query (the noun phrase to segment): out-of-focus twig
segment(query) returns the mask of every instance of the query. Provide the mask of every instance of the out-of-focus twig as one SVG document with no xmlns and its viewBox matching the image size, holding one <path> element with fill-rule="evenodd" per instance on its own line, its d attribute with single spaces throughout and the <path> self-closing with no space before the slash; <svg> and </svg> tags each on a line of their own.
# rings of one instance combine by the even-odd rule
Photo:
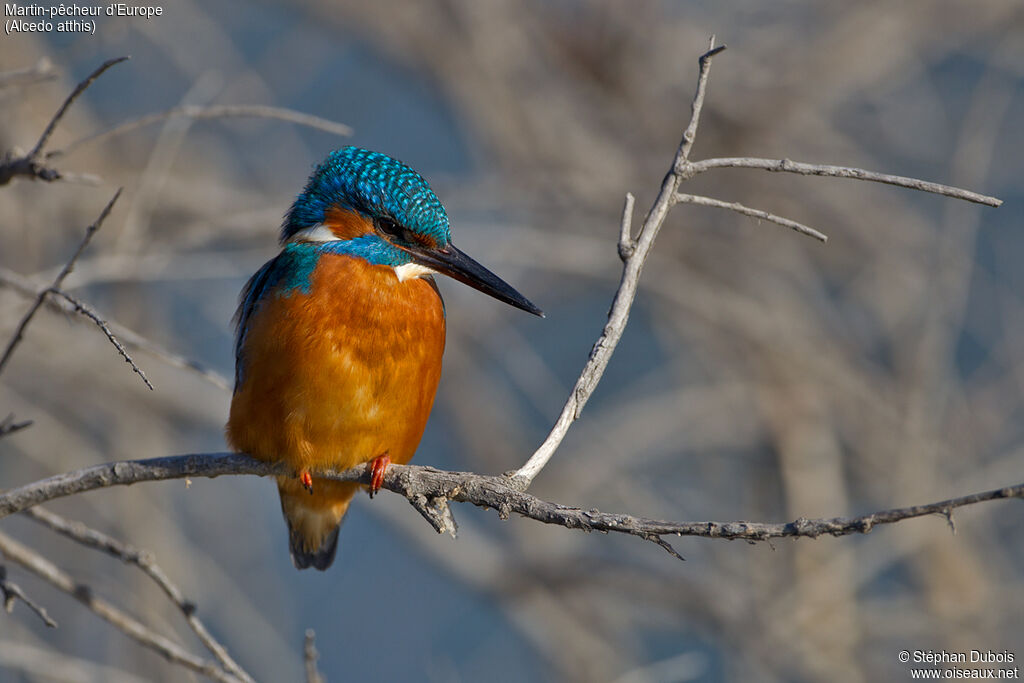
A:
<svg viewBox="0 0 1024 683">
<path fill-rule="evenodd" d="M 438 499 L 469 503 L 496 511 L 503 520 L 514 513 L 538 521 L 580 530 L 623 533 L 656 543 L 674 556 L 680 557 L 662 537 L 668 535 L 764 541 L 773 538 L 835 536 L 869 532 L 879 525 L 934 514 L 948 515 L 956 508 L 988 501 L 1024 497 L 1024 483 L 922 505 L 884 510 L 860 516 L 811 519 L 800 518 L 788 523 L 732 522 L 684 522 L 668 521 L 568 507 L 545 501 L 515 488 L 507 477 L 445 471 L 423 466 L 391 465 L 385 473 L 383 487 L 409 499 Z M 295 475 L 285 468 L 234 453 L 205 453 L 108 463 L 50 477 L 0 494 L 0 518 L 57 498 L 106 487 L 189 477 L 213 477 L 245 474 L 263 476 Z M 320 470 L 314 475 L 321 478 L 370 484 L 369 467 L 358 466 L 344 471 Z"/>
<path fill-rule="evenodd" d="M 105 600 L 94 595 L 90 587 L 78 582 L 47 559 L 5 534 L 0 533 L 0 552 L 6 559 L 23 567 L 45 581 L 76 599 L 93 612 L 142 645 L 159 653 L 172 663 L 177 664 L 222 683 L 241 683 L 242 679 L 226 671 L 214 661 L 205 660 L 190 653 L 176 643 L 156 632 Z"/>
<path fill-rule="evenodd" d="M 20 422 L 15 422 L 15 417 L 13 413 L 11 413 L 0 422 L 0 438 L 29 427 L 33 424 L 33 420 L 27 420 Z"/>
<path fill-rule="evenodd" d="M 53 117 L 30 152 L 22 156 L 13 150 L 6 153 L 0 161 L 0 185 L 6 185 L 14 176 L 20 176 L 48 181 L 58 180 L 64 177 L 61 171 L 47 166 L 41 163 L 46 144 L 59 123 L 74 102 L 100 75 L 113 66 L 130 58 L 126 56 L 108 60 L 90 74 L 86 79 L 82 80 L 65 100 Z"/>
<path fill-rule="evenodd" d="M 45 608 L 39 605 L 26 595 L 22 589 L 8 579 L 6 566 L 0 564 L 0 595 L 4 609 L 7 613 L 11 613 L 16 600 L 20 600 L 34 612 L 43 620 L 47 627 L 52 628 L 57 627 L 57 622 L 52 619 L 48 614 Z"/>
<path fill-rule="evenodd" d="M 168 365 L 194 373 L 211 384 L 225 390 L 229 390 L 231 385 L 226 377 L 201 363 L 171 351 L 135 331 L 111 320 L 107 326 L 125 346 L 143 351 Z M 47 297 L 45 303 L 55 310 L 67 313 L 78 313 L 96 322 L 91 316 L 85 316 L 85 309 L 79 310 L 72 302 L 76 300 L 63 290 L 46 286 L 40 287 L 27 278 L 11 270 L 0 267 L 0 284 L 8 287 L 19 294 L 29 297 L 37 296 L 41 293 L 48 291 L 60 298 Z"/>
<path fill-rule="evenodd" d="M 315 645 L 315 633 L 313 629 L 309 629 L 305 632 L 304 645 L 304 653 L 305 677 L 306 683 L 325 683 L 325 680 L 318 668 L 317 663 L 319 655 Z"/>
<path fill-rule="evenodd" d="M 0 73 L 0 89 L 15 86 L 29 85 L 39 82 L 55 79 L 57 75 L 54 70 L 52 62 L 48 58 L 44 57 L 36 62 L 33 66 L 27 68 L 7 71 Z"/>
<path fill-rule="evenodd" d="M 83 658 L 73 657 L 57 652 L 52 648 L 37 647 L 22 641 L 2 639 L 0 643 L 0 668 L 12 675 L 20 670 L 27 680 L 41 680 L 65 683 L 87 683 L 98 681 L 105 683 L 151 683 L 152 678 L 133 675 L 122 669 L 102 665 Z"/>
<path fill-rule="evenodd" d="M 2 373 L 18 345 L 21 341 L 30 322 L 46 300 L 47 296 L 59 290 L 64 280 L 72 270 L 76 261 L 106 219 L 123 190 L 119 189 L 104 208 L 97 219 L 87 228 L 83 238 L 74 252 L 50 286 L 38 293 L 32 305 L 20 321 L 13 336 L 9 341 L 0 360 L 0 373 Z M 150 388 L 152 388 L 145 376 L 133 363 L 133 366 Z"/>
<path fill-rule="evenodd" d="M 354 133 L 351 127 L 338 122 L 286 108 L 263 105 L 238 105 L 185 105 L 154 113 L 126 121 L 110 128 L 82 138 L 71 143 L 63 149 L 50 152 L 46 155 L 47 159 L 69 154 L 82 145 L 102 140 L 171 118 L 181 117 L 199 120 L 227 118 L 262 118 L 278 120 L 305 126 L 341 136 L 350 136 Z"/>
<path fill-rule="evenodd" d="M 108 553 L 128 564 L 134 565 L 154 581 L 171 601 L 181 611 L 190 627 L 202 643 L 216 658 L 225 669 L 247 683 L 253 683 L 252 677 L 240 667 L 223 646 L 212 636 L 196 613 L 196 605 L 185 598 L 181 591 L 155 562 L 151 554 L 111 537 L 80 522 L 70 520 L 40 507 L 34 507 L 23 512 L 29 517 L 57 532 L 85 546 Z"/>
<path fill-rule="evenodd" d="M 51 120 L 29 155 L 32 158 L 38 159 L 53 132 L 75 100 L 100 76 L 107 70 L 113 66 L 129 59 L 129 57 L 125 56 L 108 60 L 90 74 L 87 78 L 80 82 L 68 97 Z"/>
</svg>

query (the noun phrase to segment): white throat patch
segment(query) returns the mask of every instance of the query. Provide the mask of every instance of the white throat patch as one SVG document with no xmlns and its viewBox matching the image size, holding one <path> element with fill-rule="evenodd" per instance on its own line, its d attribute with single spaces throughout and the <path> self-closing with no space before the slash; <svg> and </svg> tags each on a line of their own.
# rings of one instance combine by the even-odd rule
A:
<svg viewBox="0 0 1024 683">
<path fill-rule="evenodd" d="M 290 238 L 289 242 L 311 242 L 320 243 L 341 241 L 331 229 L 321 224 L 317 224 L 294 233 Z M 410 263 L 393 267 L 399 283 L 437 273 L 436 271 L 416 263 Z"/>
<path fill-rule="evenodd" d="M 409 263 L 398 266 L 395 266 L 394 269 L 399 281 L 402 282 L 413 279 L 436 273 L 437 272 L 425 266 L 415 263 Z"/>
<path fill-rule="evenodd" d="M 291 242 L 325 242 L 338 241 L 339 239 L 332 230 L 321 224 L 317 224 L 299 231 L 293 234 L 289 240 Z"/>
</svg>

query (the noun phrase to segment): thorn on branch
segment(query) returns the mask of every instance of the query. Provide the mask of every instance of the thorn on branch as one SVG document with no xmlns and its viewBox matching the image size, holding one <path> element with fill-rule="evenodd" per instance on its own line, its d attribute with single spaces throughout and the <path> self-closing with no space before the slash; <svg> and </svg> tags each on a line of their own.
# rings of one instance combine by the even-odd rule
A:
<svg viewBox="0 0 1024 683">
<path fill-rule="evenodd" d="M 649 535 L 644 537 L 645 539 L 655 543 L 663 548 L 671 555 L 681 561 L 685 561 L 685 558 L 678 553 L 671 544 L 666 541 L 659 535 Z"/>
<path fill-rule="evenodd" d="M 957 533 L 957 529 L 955 521 L 953 515 L 953 507 L 946 507 L 942 512 L 946 519 L 951 532 L 955 536 Z"/>
<path fill-rule="evenodd" d="M 33 424 L 33 420 L 28 420 L 21 422 L 14 422 L 14 413 L 10 413 L 7 417 L 0 421 L 0 438 L 29 427 Z"/>
</svg>

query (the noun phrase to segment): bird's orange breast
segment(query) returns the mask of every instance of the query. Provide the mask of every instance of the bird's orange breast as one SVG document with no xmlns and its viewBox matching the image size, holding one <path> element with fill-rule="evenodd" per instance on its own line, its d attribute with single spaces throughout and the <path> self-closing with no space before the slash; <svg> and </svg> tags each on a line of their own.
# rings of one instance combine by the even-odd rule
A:
<svg viewBox="0 0 1024 683">
<path fill-rule="evenodd" d="M 284 463 L 295 471 L 351 467 L 387 453 L 393 462 L 406 463 L 413 457 L 429 416 L 440 375 L 445 338 L 444 307 L 432 281 L 419 278 L 400 282 L 391 266 L 372 265 L 357 257 L 324 253 L 311 275 L 308 293 L 298 288 L 286 293 L 270 293 L 251 315 L 240 356 L 246 370 L 232 402 L 226 436 L 233 448 L 263 460 Z"/>
</svg>

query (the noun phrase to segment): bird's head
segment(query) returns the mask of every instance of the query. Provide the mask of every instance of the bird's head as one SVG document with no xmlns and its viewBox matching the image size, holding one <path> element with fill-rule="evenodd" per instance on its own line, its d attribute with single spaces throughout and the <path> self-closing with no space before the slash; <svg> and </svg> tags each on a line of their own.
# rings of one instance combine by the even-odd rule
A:
<svg viewBox="0 0 1024 683">
<path fill-rule="evenodd" d="M 281 236 L 281 243 L 308 242 L 337 243 L 338 249 L 376 264 L 392 266 L 400 280 L 437 272 L 447 275 L 508 304 L 542 317 L 544 313 L 513 288 L 452 244 L 447 213 L 439 200 L 422 176 L 404 164 L 384 154 L 354 147 L 346 147 L 331 153 L 316 169 L 286 215 Z"/>
</svg>

